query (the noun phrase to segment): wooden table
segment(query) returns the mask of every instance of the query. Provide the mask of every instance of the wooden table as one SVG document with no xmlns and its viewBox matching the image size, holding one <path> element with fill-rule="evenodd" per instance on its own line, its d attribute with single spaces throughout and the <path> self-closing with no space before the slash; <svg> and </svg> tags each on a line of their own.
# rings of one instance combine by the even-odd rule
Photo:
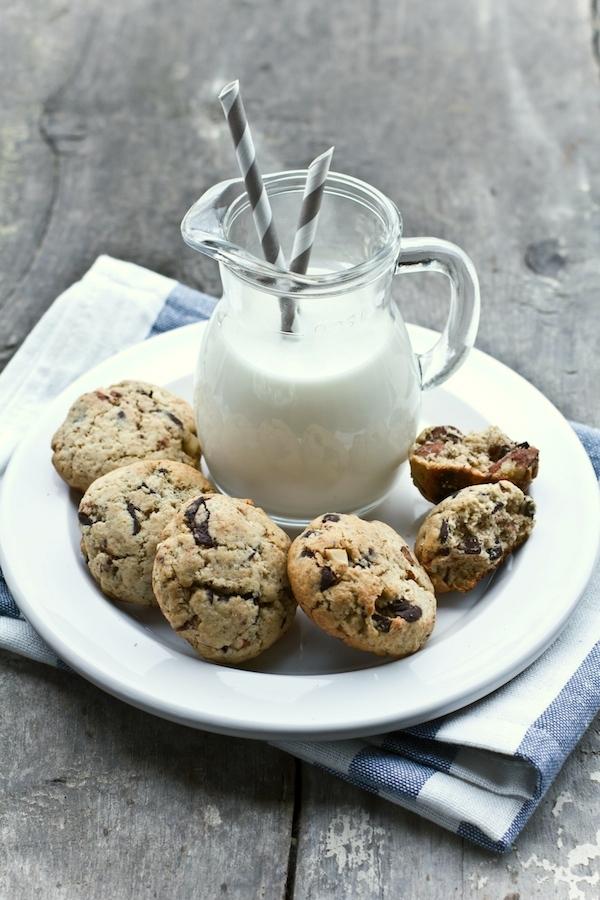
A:
<svg viewBox="0 0 600 900">
<path fill-rule="evenodd" d="M 336 143 L 336 167 L 372 182 L 400 203 L 408 234 L 431 234 L 457 241 L 472 255 L 481 276 L 483 311 L 478 344 L 537 384 L 569 417 L 600 425 L 600 302 L 600 175 L 598 2 L 550 0 L 430 0 L 422 5 L 401 0 L 220 0 L 132 0 L 109 4 L 94 0 L 2 0 L 0 160 L 0 364 L 6 363 L 51 301 L 104 253 L 131 260 L 212 292 L 219 290 L 216 267 L 183 246 L 179 233 L 181 215 L 206 187 L 236 172 L 229 139 L 215 93 L 227 79 L 241 77 L 264 170 L 301 166 L 325 147 Z M 600 750 L 596 720 L 512 852 L 499 860 L 398 808 L 365 794 L 264 745 L 189 731 L 140 713 L 112 699 L 79 678 L 4 654 L 0 660 L 0 898 L 136 898 L 448 898 L 598 897 Z M 443 315 L 442 293 L 434 279 L 402 298 L 407 319 L 435 326 Z"/>
</svg>

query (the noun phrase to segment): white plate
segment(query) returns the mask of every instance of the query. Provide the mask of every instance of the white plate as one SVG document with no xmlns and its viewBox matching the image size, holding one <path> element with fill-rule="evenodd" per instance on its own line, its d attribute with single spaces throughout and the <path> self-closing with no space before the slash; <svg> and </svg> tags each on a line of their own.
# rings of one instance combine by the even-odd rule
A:
<svg viewBox="0 0 600 900">
<path fill-rule="evenodd" d="M 49 406 L 15 454 L 6 473 L 0 503 L 1 562 L 9 586 L 27 618 L 58 655 L 93 683 L 136 706 L 181 723 L 220 732 L 267 738 L 348 737 L 411 725 L 450 712 L 488 693 L 525 668 L 550 644 L 570 615 L 590 575 L 599 543 L 600 515 L 596 480 L 587 456 L 567 422 L 539 392 L 512 371 L 477 350 L 445 387 L 424 395 L 423 423 L 453 423 L 464 429 L 479 428 L 491 420 L 517 439 L 526 439 L 541 448 L 541 469 L 532 491 L 538 506 L 538 523 L 530 540 L 492 580 L 466 596 L 449 595 L 440 599 L 437 625 L 426 648 L 410 658 L 389 662 L 355 651 L 320 633 L 299 610 L 294 627 L 276 646 L 243 670 L 204 663 L 162 620 L 158 610 L 139 613 L 105 599 L 89 576 L 78 549 L 77 498 L 56 475 L 50 462 L 49 440 L 74 398 L 84 391 L 125 378 L 143 379 L 164 385 L 190 398 L 191 378 L 203 324 L 178 329 L 125 350 L 84 375 Z M 384 519 L 412 541 L 420 520 L 429 507 L 412 486 L 405 466 L 394 492 L 371 517 Z M 434 342 L 434 333 L 411 326 L 411 338 L 420 348 Z"/>
</svg>

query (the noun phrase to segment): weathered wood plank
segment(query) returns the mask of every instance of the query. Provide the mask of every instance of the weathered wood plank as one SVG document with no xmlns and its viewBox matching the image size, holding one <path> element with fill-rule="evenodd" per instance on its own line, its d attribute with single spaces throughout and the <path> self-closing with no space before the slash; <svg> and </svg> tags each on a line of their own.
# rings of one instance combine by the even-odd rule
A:
<svg viewBox="0 0 600 900">
<path fill-rule="evenodd" d="M 2 900 L 44 898 L 114 900 L 156 898 L 241 897 L 282 898 L 286 880 L 293 792 L 293 764 L 286 756 L 262 744 L 213 736 L 152 718 L 107 696 L 75 675 L 55 671 L 4 655 L 0 660 L 0 760 L 0 896 Z"/>
<path fill-rule="evenodd" d="M 409 234 L 429 233 L 455 240 L 474 256 L 482 281 L 483 313 L 479 344 L 533 381 L 570 416 L 600 424 L 597 396 L 600 266 L 598 75 L 588 3 L 434 0 L 421 8 L 402 0 L 371 0 L 367 3 L 278 0 L 216 4 L 206 0 L 138 0 L 133 4 L 66 4 L 61 0 L 1 3 L 0 54 L 2 121 L 0 125 L 0 368 L 56 294 L 78 277 L 100 252 L 113 253 L 212 291 L 219 289 L 216 268 L 181 245 L 178 227 L 182 212 L 207 186 L 235 171 L 228 135 L 213 97 L 218 83 L 240 76 L 265 170 L 302 164 L 329 143 L 336 143 L 336 167 L 372 181 L 400 203 Z M 3 768 L 1 897 L 115 897 L 208 896 L 224 882 L 231 896 L 283 896 L 292 813 L 292 761 L 261 746 L 195 734 L 145 717 L 72 678 L 20 661 L 3 659 L 0 734 Z M 497 862 L 427 824 L 304 766 L 295 897 L 415 896 L 426 897 L 593 896 L 596 858 L 598 748 L 595 730 L 573 757 L 511 857 Z M 420 288 L 402 285 L 407 318 L 429 324 L 440 320 L 439 288 Z"/>
</svg>

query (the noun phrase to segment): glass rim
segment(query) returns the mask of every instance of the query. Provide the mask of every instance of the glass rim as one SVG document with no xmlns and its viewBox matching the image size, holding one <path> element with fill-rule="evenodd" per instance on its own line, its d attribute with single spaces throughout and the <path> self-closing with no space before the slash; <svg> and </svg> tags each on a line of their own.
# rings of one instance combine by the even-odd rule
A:
<svg viewBox="0 0 600 900">
<path fill-rule="evenodd" d="M 370 282 L 379 277 L 397 258 L 402 231 L 402 218 L 399 209 L 386 195 L 368 183 L 349 175 L 330 171 L 325 185 L 325 194 L 347 198 L 371 211 L 381 222 L 383 234 L 382 245 L 378 251 L 368 258 L 348 268 L 328 273 L 303 275 L 284 271 L 244 250 L 230 240 L 230 230 L 239 217 L 250 209 L 250 201 L 242 178 L 232 179 L 221 183 L 208 191 L 187 213 L 182 223 L 182 234 L 187 244 L 213 257 L 234 275 L 261 290 L 277 295 L 302 295 L 303 299 L 311 296 L 340 293 Z M 296 169 L 265 174 L 262 179 L 269 196 L 304 192 L 307 169 Z M 204 231 L 194 225 L 194 211 L 205 212 L 208 206 L 218 209 L 218 231 Z"/>
</svg>

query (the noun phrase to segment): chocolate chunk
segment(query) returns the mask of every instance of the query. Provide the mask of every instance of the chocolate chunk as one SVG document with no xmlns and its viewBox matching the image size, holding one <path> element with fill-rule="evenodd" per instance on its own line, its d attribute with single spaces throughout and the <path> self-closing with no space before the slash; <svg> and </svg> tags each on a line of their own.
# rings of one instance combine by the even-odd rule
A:
<svg viewBox="0 0 600 900">
<path fill-rule="evenodd" d="M 446 543 L 449 535 L 449 528 L 447 520 L 443 518 L 439 533 L 439 539 L 441 543 Z"/>
<path fill-rule="evenodd" d="M 503 509 L 504 509 L 504 504 L 501 502 L 497 502 L 493 508 L 492 510 L 492 514 L 494 514 Z"/>
<path fill-rule="evenodd" d="M 422 615 L 422 610 L 418 605 L 409 604 L 409 608 L 399 613 L 399 617 L 408 622 L 413 622 L 418 620 Z"/>
<path fill-rule="evenodd" d="M 315 557 L 315 552 L 309 548 L 305 547 L 300 554 L 301 557 Z"/>
<path fill-rule="evenodd" d="M 340 521 L 340 516 L 336 514 L 327 514 L 322 517 L 322 521 L 323 523 L 328 522 L 336 522 Z"/>
<path fill-rule="evenodd" d="M 162 467 L 161 467 L 156 470 L 156 473 L 165 476 L 169 474 L 169 472 L 166 468 Z"/>
<path fill-rule="evenodd" d="M 418 620 L 422 614 L 421 608 L 412 604 L 403 597 L 399 597 L 388 600 L 381 597 L 376 602 L 376 608 L 380 614 L 388 618 L 393 618 L 400 617 L 406 621 L 411 622 Z"/>
<path fill-rule="evenodd" d="M 140 488 L 145 490 L 148 494 L 157 494 L 157 491 L 156 491 L 149 486 L 144 480 L 140 484 Z"/>
<path fill-rule="evenodd" d="M 438 553 L 441 556 L 449 556 L 451 551 L 449 547 L 441 547 Z"/>
<path fill-rule="evenodd" d="M 487 553 L 491 561 L 494 561 L 498 559 L 502 556 L 502 548 L 500 544 L 497 544 L 487 549 Z"/>
<path fill-rule="evenodd" d="M 479 541 L 476 537 L 472 536 L 466 536 L 460 545 L 460 549 L 465 553 L 471 555 L 478 555 L 481 551 L 481 545 Z"/>
<path fill-rule="evenodd" d="M 165 411 L 165 415 L 167 415 L 169 419 L 177 425 L 178 427 L 183 428 L 183 422 L 176 416 L 170 412 L 169 411 Z"/>
<path fill-rule="evenodd" d="M 78 514 L 78 518 L 81 525 L 88 526 L 95 524 L 95 520 L 91 518 L 86 514 L 80 511 Z"/>
<path fill-rule="evenodd" d="M 302 537 L 308 537 L 313 535 L 317 533 L 315 530 L 307 529 L 302 533 Z"/>
<path fill-rule="evenodd" d="M 527 497 L 522 505 L 522 514 L 530 518 L 534 517 L 536 509 L 534 499 Z"/>
<path fill-rule="evenodd" d="M 459 441 L 463 438 L 463 434 L 457 429 L 451 426 L 438 426 L 431 429 L 428 433 L 429 439 L 433 439 L 434 441 L 441 440 L 449 441 L 454 443 Z"/>
<path fill-rule="evenodd" d="M 401 552 L 404 557 L 409 563 L 414 564 L 415 560 L 410 551 L 406 546 L 402 546 L 401 548 Z"/>
<path fill-rule="evenodd" d="M 508 453 L 511 449 L 511 445 L 493 445 L 489 447 L 488 454 L 489 457 L 492 462 L 496 462 L 497 461 Z"/>
<path fill-rule="evenodd" d="M 208 527 L 210 515 L 205 497 L 201 496 L 189 505 L 185 511 L 184 518 L 192 534 L 197 545 L 208 548 L 213 548 L 217 546 L 217 543 L 209 532 Z M 205 510 L 205 517 L 203 521 L 198 522 L 196 517 L 198 512 L 201 507 Z"/>
<path fill-rule="evenodd" d="M 367 553 L 362 555 L 354 564 L 363 568 L 369 568 L 372 564 L 377 556 L 377 554 L 373 547 L 369 547 Z"/>
<path fill-rule="evenodd" d="M 538 469 L 538 463 L 539 451 L 535 447 L 519 445 L 497 461 L 488 470 L 490 475 L 496 474 L 502 467 L 505 462 L 512 462 L 516 465 L 526 469 L 531 469 L 532 477 L 536 476 Z"/>
<path fill-rule="evenodd" d="M 530 448 L 530 444 L 526 441 L 525 441 L 518 444 L 517 445 L 518 448 L 524 449 L 528 449 Z"/>
<path fill-rule="evenodd" d="M 323 592 L 338 583 L 339 579 L 331 568 L 327 566 L 324 566 L 321 571 L 320 582 L 320 591 Z"/>
<path fill-rule="evenodd" d="M 377 613 L 373 613 L 371 617 L 374 625 L 377 630 L 383 633 L 388 633 L 391 627 L 391 620 L 384 616 Z"/>
<path fill-rule="evenodd" d="M 121 419 L 125 419 L 126 417 L 126 415 L 124 411 L 123 410 L 119 410 L 117 414 L 117 418 Z"/>
<path fill-rule="evenodd" d="M 440 441 L 434 441 L 432 442 L 428 442 L 424 444 L 415 451 L 415 455 L 426 457 L 438 455 L 444 450 L 444 444 Z"/>
<path fill-rule="evenodd" d="M 134 536 L 139 533 L 141 529 L 141 526 L 136 514 L 141 511 L 136 507 L 129 501 L 127 501 L 126 504 L 127 511 L 131 517 L 133 521 L 133 530 L 132 532 Z"/>
</svg>

